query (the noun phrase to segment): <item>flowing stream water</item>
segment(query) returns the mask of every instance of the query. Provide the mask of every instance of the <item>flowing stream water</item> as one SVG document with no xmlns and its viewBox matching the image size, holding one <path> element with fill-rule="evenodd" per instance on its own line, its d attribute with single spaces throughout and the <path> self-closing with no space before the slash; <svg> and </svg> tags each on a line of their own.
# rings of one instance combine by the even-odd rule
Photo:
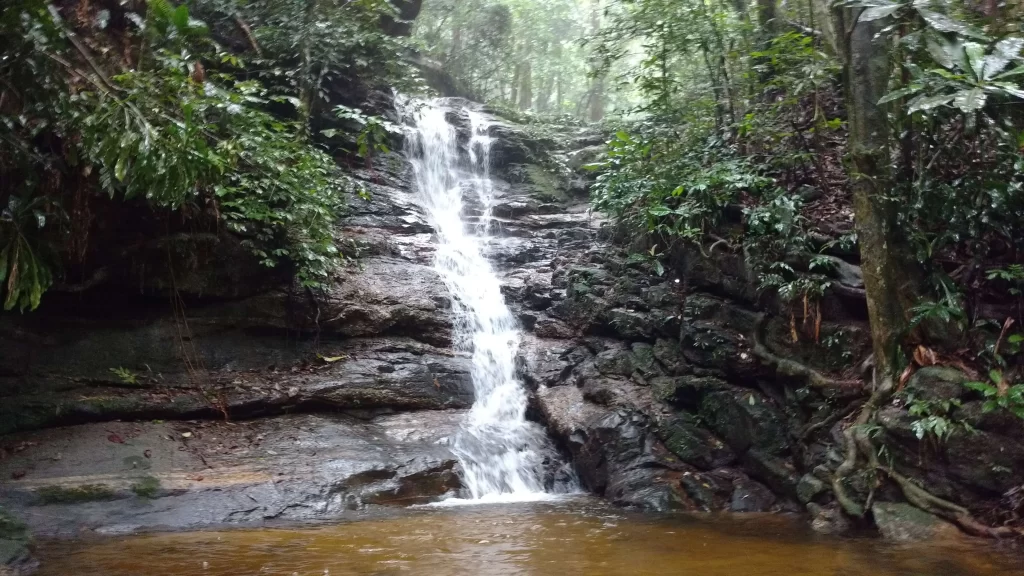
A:
<svg viewBox="0 0 1024 576">
<path fill-rule="evenodd" d="M 1019 553 L 998 550 L 984 542 L 891 544 L 877 539 L 828 537 L 811 533 L 805 518 L 778 515 L 706 516 L 635 514 L 588 498 L 574 497 L 553 502 L 484 505 L 455 508 L 406 509 L 389 516 L 364 518 L 359 521 L 297 529 L 241 530 L 41 541 L 37 550 L 43 566 L 39 576 L 82 576 L 197 575 L 338 576 L 406 574 L 440 576 L 740 576 L 1007 576 L 1020 573 Z"/>
<path fill-rule="evenodd" d="M 458 347 L 471 353 L 475 401 L 463 427 L 453 440 L 453 450 L 460 461 L 472 500 L 505 501 L 540 499 L 553 490 L 565 492 L 573 488 L 567 483 L 554 487 L 551 470 L 558 457 L 542 427 L 526 419 L 527 393 L 516 372 L 516 357 L 522 337 L 518 323 L 505 302 L 500 281 L 485 254 L 492 230 L 495 188 L 490 176 L 491 125 L 484 115 L 448 100 L 424 101 L 409 100 L 402 103 L 402 114 L 408 127 L 407 154 L 413 168 L 415 188 L 436 235 L 437 249 L 434 266 L 451 293 Z M 461 144 L 458 130 L 449 121 L 449 116 L 466 119 L 470 133 Z"/>
</svg>

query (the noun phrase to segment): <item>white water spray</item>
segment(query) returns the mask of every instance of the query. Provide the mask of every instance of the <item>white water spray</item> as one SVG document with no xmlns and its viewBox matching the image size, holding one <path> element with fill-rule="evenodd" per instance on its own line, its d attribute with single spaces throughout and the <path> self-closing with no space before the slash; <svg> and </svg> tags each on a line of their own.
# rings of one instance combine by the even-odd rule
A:
<svg viewBox="0 0 1024 576">
<path fill-rule="evenodd" d="M 463 466 L 465 483 L 474 500 L 529 500 L 545 494 L 546 472 L 557 455 L 543 429 L 526 419 L 527 393 L 516 375 L 515 360 L 522 337 L 517 322 L 504 301 L 499 281 L 484 253 L 492 220 L 490 215 L 496 193 L 489 172 L 491 138 L 488 134 L 489 125 L 485 117 L 470 110 L 445 108 L 441 103 L 404 103 L 403 113 L 411 127 L 406 152 L 413 167 L 415 186 L 437 238 L 435 267 L 452 295 L 459 347 L 472 352 L 472 378 L 476 399 L 466 422 L 453 441 L 453 450 Z M 457 130 L 445 119 L 449 112 L 468 114 L 472 134 L 467 145 L 466 163 L 460 153 Z M 470 227 L 464 219 L 468 211 L 464 198 L 472 194 L 479 203 L 479 222 Z"/>
</svg>

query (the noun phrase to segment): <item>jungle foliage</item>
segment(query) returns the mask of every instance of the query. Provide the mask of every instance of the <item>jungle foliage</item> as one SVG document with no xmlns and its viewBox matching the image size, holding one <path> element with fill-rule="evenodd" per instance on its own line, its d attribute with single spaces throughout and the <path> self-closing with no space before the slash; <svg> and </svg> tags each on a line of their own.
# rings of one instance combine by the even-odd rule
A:
<svg viewBox="0 0 1024 576">
<path fill-rule="evenodd" d="M 954 365 L 972 377 L 963 387 L 964 397 L 982 402 L 984 410 L 1023 417 L 1021 263 L 1024 258 L 1024 21 L 1019 6 L 949 0 L 845 0 L 791 4 L 682 0 L 623 0 L 600 32 L 598 48 L 607 75 L 623 62 L 637 38 L 643 38 L 644 56 L 620 78 L 638 89 L 642 98 L 608 143 L 606 157 L 589 167 L 599 173 L 592 195 L 596 207 L 611 214 L 636 247 L 669 257 L 693 247 L 707 257 L 718 248 L 740 254 L 759 277 L 762 296 L 789 317 L 795 344 L 798 309 L 822 319 L 816 302 L 838 288 L 834 272 L 838 257 L 860 264 L 873 348 L 870 395 L 845 430 L 845 453 L 830 486 L 841 508 L 852 517 L 864 517 L 867 509 L 850 488 L 856 469 L 882 470 L 913 504 L 952 521 L 976 535 L 1002 536 L 1009 531 L 982 525 L 963 508 L 939 498 L 880 462 L 888 447 L 877 433 L 876 411 L 899 394 L 918 438 L 938 445 L 952 434 L 974 432 L 960 414 L 960 399 L 928 400 L 900 393 L 916 368 L 938 364 Z M 658 263 L 651 272 L 661 274 L 667 267 Z"/>
<path fill-rule="evenodd" d="M 312 129 L 315 114 L 330 115 L 328 85 L 356 77 L 387 84 L 406 74 L 400 59 L 402 42 L 381 32 L 380 19 L 393 13 L 392 5 L 381 0 L 252 2 L 217 0 L 127 2 L 110 9 L 72 1 L 19 0 L 5 4 L 0 13 L 0 172 L 3 182 L 0 192 L 0 297 L 6 309 L 33 310 L 66 263 L 88 258 L 89 210 L 98 194 L 191 221 L 191 229 L 222 224 L 237 234 L 265 266 L 286 265 L 306 287 L 318 286 L 328 278 L 339 257 L 332 226 L 342 208 L 347 183 L 331 154 L 358 153 L 358 141 L 366 125 L 347 123 L 345 138 L 335 138 L 332 151 Z"/>
</svg>

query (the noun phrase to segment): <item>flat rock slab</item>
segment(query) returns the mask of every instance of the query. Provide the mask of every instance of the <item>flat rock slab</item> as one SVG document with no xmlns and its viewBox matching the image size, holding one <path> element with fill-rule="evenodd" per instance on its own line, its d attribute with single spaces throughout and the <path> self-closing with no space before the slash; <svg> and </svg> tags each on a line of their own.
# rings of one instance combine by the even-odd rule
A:
<svg viewBox="0 0 1024 576">
<path fill-rule="evenodd" d="M 447 445 L 465 414 L 463 410 L 411 412 L 362 420 L 345 415 L 290 415 L 248 422 L 113 422 L 52 429 L 4 437 L 0 471 L 0 503 L 24 519 L 36 534 L 73 535 L 85 532 L 120 533 L 149 529 L 182 529 L 229 523 L 333 518 L 373 505 L 406 505 L 434 501 L 461 488 L 457 461 Z"/>
</svg>

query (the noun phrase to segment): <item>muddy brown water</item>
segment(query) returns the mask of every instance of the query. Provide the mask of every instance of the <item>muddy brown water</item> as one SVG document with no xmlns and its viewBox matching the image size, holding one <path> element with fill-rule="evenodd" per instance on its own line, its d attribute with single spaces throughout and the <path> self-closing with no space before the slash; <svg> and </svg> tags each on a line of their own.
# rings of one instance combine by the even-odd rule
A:
<svg viewBox="0 0 1024 576">
<path fill-rule="evenodd" d="M 808 530 L 804 518 L 763 515 L 724 516 L 644 515 L 624 512 L 588 499 L 573 498 L 563 502 L 410 509 L 396 515 L 315 527 L 242 529 L 42 541 L 37 548 L 42 576 L 258 575 L 313 576 L 416 574 L 429 575 L 536 575 L 831 576 L 986 576 L 1024 574 L 1021 553 L 981 543 L 895 545 L 872 538 L 839 538 L 816 535 Z"/>
</svg>

